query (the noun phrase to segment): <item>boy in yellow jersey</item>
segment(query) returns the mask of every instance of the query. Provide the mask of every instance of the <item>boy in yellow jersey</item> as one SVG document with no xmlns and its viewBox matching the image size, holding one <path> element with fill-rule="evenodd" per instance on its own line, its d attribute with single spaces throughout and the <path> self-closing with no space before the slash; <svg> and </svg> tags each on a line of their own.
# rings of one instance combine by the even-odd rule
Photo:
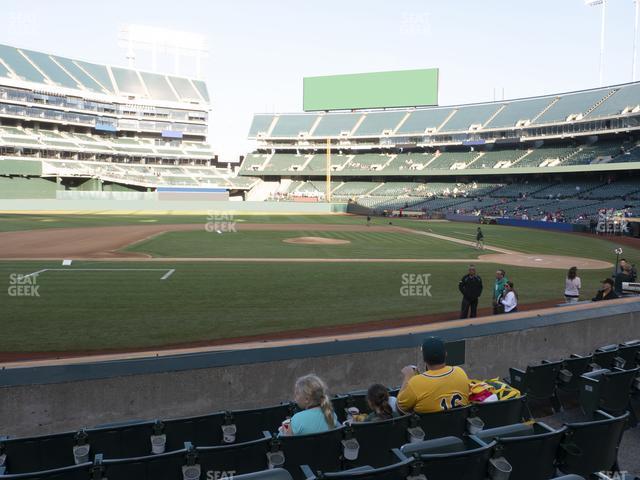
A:
<svg viewBox="0 0 640 480">
<path fill-rule="evenodd" d="M 423 373 L 419 373 L 414 365 L 402 368 L 403 382 L 398 397 L 398 408 L 405 413 L 427 413 L 436 412 L 467 405 L 469 394 L 469 380 L 464 370 L 457 366 L 453 367 L 446 365 L 446 352 L 444 343 L 440 338 L 430 337 L 423 342 L 422 348 L 423 358 L 428 369 Z"/>
</svg>

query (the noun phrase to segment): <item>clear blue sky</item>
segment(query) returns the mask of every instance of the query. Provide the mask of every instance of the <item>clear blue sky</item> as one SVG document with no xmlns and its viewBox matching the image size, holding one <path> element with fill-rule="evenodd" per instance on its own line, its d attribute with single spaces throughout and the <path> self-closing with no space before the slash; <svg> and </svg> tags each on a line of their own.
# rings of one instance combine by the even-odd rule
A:
<svg viewBox="0 0 640 480">
<path fill-rule="evenodd" d="M 534 1 L 494 0 L 339 0 L 308 1 L 224 0 L 111 0 L 107 2 L 84 0 L 2 0 L 0 42 L 108 64 L 126 65 L 124 50 L 118 46 L 117 35 L 121 24 L 136 23 L 206 34 L 210 53 L 203 70 L 213 101 L 210 141 L 223 159 L 232 159 L 252 148 L 246 137 L 253 112 L 299 112 L 302 108 L 302 76 L 433 67 L 440 67 L 440 105 L 493 100 L 494 87 L 498 97 L 515 98 L 598 86 L 600 7 L 586 7 L 583 0 L 542 0 Z M 605 69 L 606 85 L 631 81 L 634 2 L 630 0 L 608 0 Z M 150 69 L 150 56 L 139 55 L 137 67 Z M 174 63 L 167 61 L 171 73 Z M 195 73 L 185 68 L 184 74 Z"/>
</svg>

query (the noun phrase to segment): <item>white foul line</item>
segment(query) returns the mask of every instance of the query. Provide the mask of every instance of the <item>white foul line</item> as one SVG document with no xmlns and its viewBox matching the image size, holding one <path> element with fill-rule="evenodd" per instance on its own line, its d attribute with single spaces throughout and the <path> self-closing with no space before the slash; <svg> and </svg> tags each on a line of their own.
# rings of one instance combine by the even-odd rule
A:
<svg viewBox="0 0 640 480">
<path fill-rule="evenodd" d="M 167 273 L 164 273 L 166 274 L 162 276 L 160 280 L 165 280 L 172 275 L 175 271 L 175 269 L 170 269 L 172 270 L 167 271 Z"/>
<path fill-rule="evenodd" d="M 167 272 L 159 279 L 165 280 L 175 272 L 175 269 L 148 269 L 126 268 L 61 268 L 47 268 L 49 269 L 44 269 L 25 275 L 25 277 L 36 276 L 42 273 L 49 271 L 95 271 L 99 272 L 106 271 L 154 271 Z"/>
</svg>

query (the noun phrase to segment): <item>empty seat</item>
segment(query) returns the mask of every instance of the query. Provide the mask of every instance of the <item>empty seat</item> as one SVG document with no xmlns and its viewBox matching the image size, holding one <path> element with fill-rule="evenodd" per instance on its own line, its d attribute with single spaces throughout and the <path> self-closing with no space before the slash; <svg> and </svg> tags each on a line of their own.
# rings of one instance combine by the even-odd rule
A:
<svg viewBox="0 0 640 480">
<path fill-rule="evenodd" d="M 497 441 L 496 449 L 508 461 L 512 468 L 510 479 L 519 480 L 546 480 L 552 478 L 556 471 L 555 460 L 559 445 L 567 428 L 565 427 L 555 430 L 542 423 L 513 425 L 485 430 L 475 436 L 484 442 Z"/>
<path fill-rule="evenodd" d="M 290 474 L 286 470 L 277 468 L 275 469 L 255 472 L 247 474 L 235 475 L 232 478 L 235 480 L 293 480 Z"/>
<path fill-rule="evenodd" d="M 203 446 L 208 446 L 221 445 L 223 442 L 223 436 L 222 427 L 225 423 L 225 416 L 224 412 L 221 412 L 213 414 L 195 417 L 181 418 L 163 421 L 163 431 L 166 436 L 166 451 L 177 450 L 182 448 L 185 442 L 190 442 L 196 445 Z"/>
<path fill-rule="evenodd" d="M 254 472 L 268 469 L 269 465 L 267 455 L 272 445 L 271 436 L 266 436 L 261 439 L 243 443 L 210 447 L 197 447 L 196 452 L 202 472 L 206 472 L 210 471 L 217 472 L 234 472 L 234 475 Z"/>
<path fill-rule="evenodd" d="M 624 360 L 624 366 L 621 368 L 630 369 L 637 367 L 635 366 L 640 366 L 640 340 L 632 340 L 619 345 L 618 356 Z"/>
<path fill-rule="evenodd" d="M 0 475 L 3 480 L 86 480 L 93 477 L 91 477 L 94 466 L 90 461 L 82 464 L 54 469 L 29 473 Z"/>
<path fill-rule="evenodd" d="M 348 466 L 355 466 L 368 465 L 374 467 L 380 467 L 391 464 L 395 459 L 391 451 L 394 448 L 399 448 L 410 441 L 408 431 L 412 417 L 417 424 L 416 417 L 405 416 L 382 421 L 358 423 L 353 423 L 350 429 L 346 430 L 358 441 L 359 445 L 358 458 L 346 464 Z"/>
<path fill-rule="evenodd" d="M 598 348 L 593 354 L 593 362 L 599 366 L 599 368 L 613 368 L 616 364 L 615 360 L 618 355 L 618 344 L 611 344 Z"/>
<path fill-rule="evenodd" d="M 558 385 L 559 389 L 564 392 L 573 393 L 577 393 L 579 390 L 579 377 L 590 370 L 590 365 L 593 361 L 592 356 L 581 356 L 573 353 L 570 357 L 562 361 L 562 368 L 570 373 L 570 378 L 563 379 L 562 377 Z"/>
<path fill-rule="evenodd" d="M 5 463 L 6 473 L 14 474 L 30 472 L 45 471 L 74 465 L 73 447 L 76 445 L 75 432 L 66 432 L 66 433 L 27 438 L 5 439 L 0 441 L 0 449 L 6 456 Z"/>
<path fill-rule="evenodd" d="M 509 368 L 510 376 L 510 385 L 527 395 L 529 401 L 549 401 L 554 411 L 562 410 L 557 394 L 557 384 L 558 374 L 562 366 L 562 361 L 552 362 L 544 361 L 539 365 L 529 366 L 524 370 L 513 368 Z"/>
<path fill-rule="evenodd" d="M 464 439 L 453 437 L 445 437 L 439 439 L 409 444 L 402 447 L 401 452 L 406 456 L 416 456 L 422 464 L 421 471 L 429 480 L 484 480 L 487 476 L 489 460 L 495 446 L 495 442 L 487 444 L 478 441 L 471 437 Z"/>
<path fill-rule="evenodd" d="M 272 433 L 276 432 L 278 428 L 287 417 L 291 417 L 297 412 L 297 406 L 294 402 L 265 408 L 232 411 L 230 419 L 237 428 L 236 440 L 240 442 L 245 442 L 261 438 L 264 431 L 268 431 Z"/>
<path fill-rule="evenodd" d="M 466 421 L 469 415 L 471 407 L 465 406 L 434 413 L 422 414 L 417 414 L 419 421 L 419 426 L 425 431 L 425 439 L 433 439 L 441 437 L 454 436 L 458 437 L 463 435 L 466 430 L 467 425 Z"/>
<path fill-rule="evenodd" d="M 420 474 L 420 465 L 412 458 L 404 458 L 395 463 L 378 468 L 367 466 L 363 466 L 338 472 L 329 473 L 323 472 L 314 473 L 308 466 L 302 466 L 306 480 L 317 480 L 326 479 L 345 480 L 349 479 L 368 480 L 403 480 Z"/>
<path fill-rule="evenodd" d="M 477 416 L 483 421 L 485 429 L 518 423 L 528 418 L 526 406 L 527 397 L 524 394 L 523 396 L 507 400 L 472 404 L 470 411 L 472 416 Z"/>
<path fill-rule="evenodd" d="M 618 448 L 629 416 L 628 412 L 622 415 L 615 417 L 603 411 L 597 411 L 594 416 L 595 420 L 584 422 L 569 423 L 563 440 L 560 446 L 558 457 L 558 468 L 563 473 L 580 475 L 587 478 L 593 473 L 603 471 L 617 471 Z"/>
<path fill-rule="evenodd" d="M 629 404 L 632 391 L 632 385 L 634 380 L 638 375 L 640 368 L 637 367 L 629 370 L 615 369 L 611 371 L 607 369 L 588 373 L 581 376 L 581 386 L 579 396 L 580 404 L 584 412 L 588 414 L 592 414 L 597 410 L 603 410 L 611 414 L 616 415 L 623 413 L 629 409 Z"/>
<path fill-rule="evenodd" d="M 296 479 L 303 478 L 299 465 L 308 465 L 314 471 L 339 471 L 342 467 L 344 426 L 336 429 L 321 433 L 306 435 L 286 436 L 275 439 L 271 451 L 280 451 L 284 456 L 284 462 L 283 467 Z"/>
<path fill-rule="evenodd" d="M 197 457 L 191 445 L 187 443 L 183 449 L 159 454 L 133 458 L 105 460 L 100 463 L 101 472 L 102 476 L 95 476 L 91 478 L 114 480 L 173 480 L 177 478 L 183 478 L 183 467 L 190 469 L 192 473 L 198 470 Z M 185 478 L 197 478 L 194 473 L 189 476 L 185 473 Z"/>
</svg>

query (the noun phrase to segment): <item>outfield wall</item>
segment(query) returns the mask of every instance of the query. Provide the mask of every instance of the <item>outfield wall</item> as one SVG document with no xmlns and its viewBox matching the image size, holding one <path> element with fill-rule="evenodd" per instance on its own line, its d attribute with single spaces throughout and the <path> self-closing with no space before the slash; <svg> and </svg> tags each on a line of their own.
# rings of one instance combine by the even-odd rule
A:
<svg viewBox="0 0 640 480">
<path fill-rule="evenodd" d="M 289 400 L 292 396 L 292 387 L 297 376 L 314 371 L 325 379 L 334 393 L 366 388 L 375 381 L 393 386 L 400 383 L 400 369 L 406 364 L 421 364 L 420 345 L 424 337 L 435 333 L 449 342 L 464 340 L 464 366 L 472 378 L 507 377 L 509 366 L 521 367 L 547 359 L 560 359 L 572 353 L 585 354 L 600 346 L 640 338 L 640 299 L 630 298 L 614 301 L 519 313 L 473 320 L 465 320 L 335 338 L 243 346 L 239 345 L 223 350 L 183 354 L 162 354 L 132 359 L 114 359 L 91 363 L 60 361 L 43 366 L 6 366 L 0 372 L 0 435 L 37 435 L 123 421 L 198 415 L 220 410 L 257 407 Z"/>
<path fill-rule="evenodd" d="M 0 199 L 0 212 L 9 213 L 111 213 L 116 214 L 120 213 L 157 214 L 167 213 L 171 214 L 221 212 L 229 214 L 312 214 L 347 213 L 347 203 L 258 202 L 246 201 L 221 201 L 157 200 L 157 193 L 135 193 L 130 197 L 127 192 L 107 192 L 111 194 L 118 193 L 123 193 L 127 195 L 117 195 L 117 199 L 56 199 L 22 199 L 8 200 Z"/>
</svg>

